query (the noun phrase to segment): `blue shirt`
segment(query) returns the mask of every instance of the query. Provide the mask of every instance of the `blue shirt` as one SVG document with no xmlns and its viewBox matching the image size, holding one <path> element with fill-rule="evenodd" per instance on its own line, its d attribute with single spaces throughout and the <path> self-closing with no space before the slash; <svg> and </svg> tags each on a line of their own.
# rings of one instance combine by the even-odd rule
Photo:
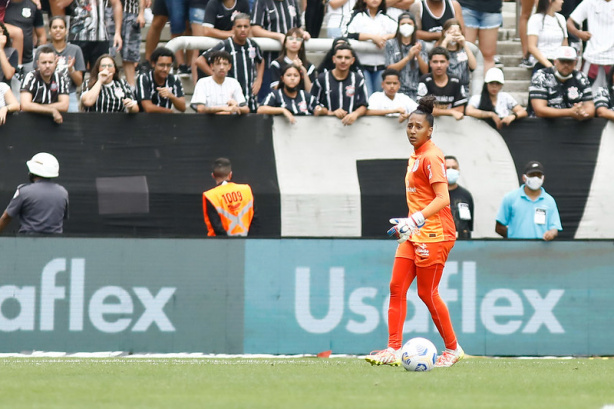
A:
<svg viewBox="0 0 614 409">
<path fill-rule="evenodd" d="M 541 195 L 534 201 L 527 196 L 524 190 L 524 183 L 520 188 L 506 194 L 504 198 L 496 218 L 497 222 L 507 227 L 508 238 L 519 239 L 542 239 L 545 232 L 555 228 L 560 231 L 562 230 L 558 209 L 554 198 L 541 187 Z"/>
</svg>

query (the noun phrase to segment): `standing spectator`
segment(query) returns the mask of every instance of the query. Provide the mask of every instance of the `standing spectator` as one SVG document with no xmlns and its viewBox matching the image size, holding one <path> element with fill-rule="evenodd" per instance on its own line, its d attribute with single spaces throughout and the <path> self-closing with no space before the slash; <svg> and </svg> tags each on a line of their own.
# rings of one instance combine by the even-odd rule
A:
<svg viewBox="0 0 614 409">
<path fill-rule="evenodd" d="M 352 15 L 356 0 L 329 0 L 327 4 L 327 14 L 326 12 L 327 20 L 327 36 L 330 38 L 337 38 L 342 35 Z"/>
<path fill-rule="evenodd" d="M 56 66 L 57 58 L 53 49 L 47 46 L 43 46 L 39 51 L 37 63 L 39 69 L 29 72 L 25 77 L 21 86 L 21 107 L 24 112 L 33 112 L 52 116 L 54 121 L 59 124 L 63 122 L 63 118 L 60 112 L 67 112 L 69 105 L 69 88 L 65 78 L 56 72 Z"/>
<path fill-rule="evenodd" d="M 450 198 L 450 207 L 456 228 L 457 235 L 457 239 L 471 239 L 471 232 L 473 231 L 474 215 L 474 207 L 473 198 L 470 192 L 457 183 L 460 173 L 459 164 L 457 158 L 451 155 L 446 155 L 445 160 L 446 172 L 448 184 L 448 190 Z"/>
<path fill-rule="evenodd" d="M 386 41 L 395 37 L 398 25 L 395 21 L 386 14 L 386 4 L 385 0 L 357 0 L 353 14 L 347 26 L 347 33 L 348 37 L 362 41 L 370 41 L 380 49 L 376 52 L 357 52 L 361 62 L 368 95 L 376 91 L 381 91 L 381 75 L 385 68 L 385 58 L 384 49 Z"/>
<path fill-rule="evenodd" d="M 478 94 L 471 97 L 466 108 L 466 115 L 481 119 L 489 119 L 493 121 L 497 129 L 501 129 L 503 125 L 509 125 L 517 119 L 523 118 L 527 116 L 527 112 L 515 99 L 511 94 L 501 91 L 504 83 L 504 77 L 503 73 L 499 68 L 493 67 L 486 74 L 481 94 Z"/>
<path fill-rule="evenodd" d="M 528 21 L 530 18 L 533 11 L 533 8 L 537 0 L 519 0 L 521 4 L 520 14 L 518 18 L 518 33 L 520 38 L 522 53 L 522 58 L 519 67 L 523 68 L 532 69 L 534 65 L 530 61 L 529 57 L 527 28 L 528 28 Z"/>
<path fill-rule="evenodd" d="M 450 58 L 447 73 L 451 76 L 458 78 L 461 84 L 464 88 L 465 93 L 469 93 L 469 87 L 471 79 L 471 73 L 477 68 L 477 61 L 472 51 L 461 30 L 460 25 L 457 19 L 450 19 L 444 23 L 442 37 L 434 45 L 440 46 L 448 50 Z"/>
<path fill-rule="evenodd" d="M 357 118 L 366 114 L 368 103 L 365 82 L 363 77 L 360 73 L 351 71 L 350 68 L 354 62 L 354 57 L 350 45 L 339 45 L 335 50 L 333 61 L 335 65 L 335 69 L 320 74 L 313 85 L 312 93 L 320 105 L 324 107 L 326 114 L 339 118 L 344 125 L 350 125 L 354 123 Z"/>
<path fill-rule="evenodd" d="M 218 51 L 226 51 L 232 58 L 231 69 L 228 75 L 238 81 L 242 90 L 250 112 L 256 112 L 257 106 L 257 95 L 261 88 L 264 70 L 265 70 L 263 55 L 259 45 L 249 37 L 250 29 L 250 18 L 248 14 L 240 13 L 235 16 L 233 22 L 232 37 L 226 39 L 215 46 L 198 57 L 197 62 L 198 68 L 208 75 L 212 75 L 212 69 L 209 62 L 212 53 Z"/>
<path fill-rule="evenodd" d="M 203 36 L 217 38 L 225 40 L 234 35 L 233 27 L 238 14 L 242 14 L 247 15 L 249 20 L 250 9 L 248 0 L 209 0 L 207 4 L 204 16 L 204 21 L 202 25 L 203 29 Z"/>
<path fill-rule="evenodd" d="M 594 102 L 597 116 L 610 120 L 614 120 L 614 65 L 608 74 L 606 87 L 600 87 L 595 95 Z"/>
<path fill-rule="evenodd" d="M 0 82 L 0 125 L 6 123 L 7 114 L 9 113 L 16 112 L 20 110 L 20 105 L 13 93 L 9 85 L 4 82 Z"/>
<path fill-rule="evenodd" d="M 15 74 L 18 67 L 18 53 L 16 49 L 12 47 L 12 41 L 8 30 L 4 24 L 0 21 L 0 81 L 4 82 L 10 85 L 10 81 Z"/>
<path fill-rule="evenodd" d="M 235 78 L 228 77 L 228 73 L 232 67 L 232 57 L 227 51 L 213 51 L 209 57 L 209 63 L 211 67 L 212 73 L 211 77 L 201 78 L 196 84 L 191 101 L 191 106 L 197 113 L 216 114 L 236 114 L 240 115 L 249 113 L 249 108 L 246 103 L 241 86 Z"/>
<path fill-rule="evenodd" d="M 498 30 L 502 24 L 503 20 L 501 11 L 502 7 L 502 0 L 459 0 L 462 7 L 462 13 L 465 26 L 466 40 L 472 43 L 478 43 L 479 47 L 484 59 L 484 72 L 495 66 L 495 57 L 497 48 Z"/>
<path fill-rule="evenodd" d="M 189 0 L 189 19 L 191 35 L 195 37 L 199 37 L 206 36 L 204 24 L 206 15 L 205 11 L 208 4 L 208 0 Z M 191 50 L 190 52 L 192 60 L 190 62 L 190 66 L 193 83 L 197 82 L 199 73 L 196 65 L 196 61 L 199 55 L 198 50 Z M 224 39 L 229 37 L 227 35 Z M 234 1 L 231 2 L 231 6 L 232 4 Z"/>
<path fill-rule="evenodd" d="M 203 213 L 208 236 L 247 236 L 251 231 L 252 235 L 255 216 L 254 198 L 251 187 L 246 184 L 237 184 L 231 181 L 233 175 L 230 160 L 226 158 L 218 158 L 213 162 L 211 175 L 216 183 L 216 187 L 203 193 Z"/>
<path fill-rule="evenodd" d="M 316 78 L 316 70 L 314 65 L 307 60 L 303 36 L 304 32 L 301 28 L 292 28 L 287 32 L 282 46 L 282 50 L 280 56 L 271 62 L 270 68 L 271 74 L 271 82 L 270 86 L 271 90 L 276 89 L 280 79 L 281 72 L 286 65 L 292 63 L 299 68 L 303 77 L 302 85 L 306 91 L 310 92 L 313 82 Z"/>
<path fill-rule="evenodd" d="M 400 72 L 400 92 L 408 96 L 413 100 L 417 100 L 417 91 L 420 75 L 428 73 L 428 64 L 425 52 L 425 46 L 422 40 L 417 40 L 416 23 L 413 14 L 406 12 L 398 16 L 398 27 L 395 38 L 391 39 L 386 42 L 385 56 L 385 64 L 388 69 L 394 69 Z"/>
<path fill-rule="evenodd" d="M 13 219 L 18 216 L 20 220 L 19 234 L 63 234 L 63 221 L 68 218 L 68 193 L 65 188 L 58 184 L 53 183 L 52 179 L 59 177 L 59 164 L 56 158 L 48 153 L 42 152 L 33 156 L 31 160 L 26 162 L 29 172 L 30 183 L 20 185 L 5 211 L 0 218 L 0 234 Z"/>
<path fill-rule="evenodd" d="M 398 117 L 400 122 L 406 121 L 410 113 L 417 108 L 417 103 L 406 95 L 399 92 L 400 86 L 400 73 L 393 69 L 386 69 L 382 74 L 382 92 L 375 92 L 369 98 L 368 110 L 366 115 L 375 116 L 381 116 Z"/>
<path fill-rule="evenodd" d="M 85 90 L 81 96 L 81 101 L 85 111 L 90 112 L 98 112 L 102 113 L 119 112 L 135 113 L 139 112 L 138 104 L 133 95 L 132 89 L 127 82 L 119 77 L 119 71 L 113 58 L 108 54 L 104 54 L 97 59 L 90 73 L 90 79 L 85 85 Z"/>
<path fill-rule="evenodd" d="M 526 164 L 522 179 L 525 184 L 505 195 L 496 218 L 496 232 L 504 238 L 519 239 L 542 239 L 546 241 L 554 240 L 562 229 L 558 209 L 554 198 L 546 192 L 542 186 L 544 181 L 544 169 L 542 164 L 536 161 L 532 161 Z"/>
<path fill-rule="evenodd" d="M 151 23 L 148 28 L 147 32 L 145 48 L 144 60 L 140 65 L 138 70 L 142 73 L 146 72 L 151 69 L 150 60 L 151 54 L 158 46 L 162 31 L 168 21 L 168 11 L 166 7 L 166 0 L 152 0 L 151 9 L 153 16 Z M 178 51 L 175 55 L 183 55 L 183 51 Z"/>
<path fill-rule="evenodd" d="M 566 24 L 564 16 L 558 13 L 562 9 L 563 0 L 539 0 L 537 7 L 536 13 L 529 19 L 527 31 L 528 41 L 528 48 L 530 55 L 530 64 L 534 65 L 533 69 L 534 74 L 538 69 L 552 67 L 556 53 L 561 46 L 567 46 L 568 44 Z"/>
<path fill-rule="evenodd" d="M 457 0 L 421 0 L 414 2 L 409 11 L 416 17 L 417 29 L 417 38 L 423 40 L 432 44 L 440 38 L 444 23 L 451 18 L 456 18 L 459 20 L 463 33 L 465 30 L 461 6 Z"/>
<path fill-rule="evenodd" d="M 434 47 L 429 54 L 429 65 L 432 72 L 421 77 L 418 89 L 418 95 L 420 98 L 428 95 L 433 95 L 436 99 L 435 107 L 433 111 L 433 116 L 452 116 L 457 120 L 461 120 L 464 116 L 464 110 L 467 100 L 462 87 L 458 78 L 447 75 L 447 69 L 449 65 L 449 53 L 445 48 L 439 47 Z"/>
<path fill-rule="evenodd" d="M 84 73 L 86 69 L 82 51 L 78 46 L 66 42 L 67 31 L 65 19 L 61 16 L 54 16 L 49 20 L 50 34 L 51 43 L 47 45 L 53 49 L 57 57 L 56 72 L 63 77 L 69 86 L 69 107 L 68 112 L 79 112 L 79 100 L 77 94 L 77 89 L 82 86 Z M 34 68 L 38 68 L 37 63 L 40 47 L 36 52 Z"/>
<path fill-rule="evenodd" d="M 47 42 L 43 18 L 42 14 L 35 3 L 31 0 L 12 0 L 7 7 L 4 23 L 21 29 L 23 36 L 23 46 L 19 57 L 18 64 L 22 68 L 19 73 L 21 77 L 27 73 L 33 70 L 33 50 L 35 45 L 43 45 Z"/>
<path fill-rule="evenodd" d="M 302 2 L 305 7 L 305 25 L 306 31 L 310 34 L 311 38 L 318 38 L 320 33 L 325 13 L 325 9 L 327 1 L 323 0 L 303 0 Z"/>
<path fill-rule="evenodd" d="M 536 116 L 546 118 L 569 117 L 582 121 L 593 117 L 595 109 L 592 97 L 592 91 L 588 78 L 581 72 L 574 69 L 577 58 L 576 50 L 569 46 L 561 46 L 557 52 L 553 67 L 540 69 L 533 75 L 529 89 L 529 103 Z"/>
<path fill-rule="evenodd" d="M 153 69 L 146 73 L 140 74 L 137 80 L 136 93 L 136 98 L 142 111 L 147 112 L 172 113 L 174 108 L 180 112 L 184 112 L 186 108 L 185 99 L 181 80 L 170 72 L 172 68 L 175 56 L 169 48 L 161 47 L 153 51 L 151 58 L 151 62 Z"/>
<path fill-rule="evenodd" d="M 614 25 L 614 2 L 607 0 L 583 0 L 572 13 L 567 21 L 568 32 L 586 42 L 586 48 L 583 54 L 584 61 L 583 72 L 596 87 L 605 85 L 607 73 L 609 66 L 614 65 L 614 35 L 612 35 L 612 29 Z M 581 25 L 585 20 L 588 27 L 588 31 L 583 31 L 578 29 L 575 24 Z"/>
<path fill-rule="evenodd" d="M 145 0 L 123 0 L 123 16 L 121 30 L 122 46 L 121 50 L 122 66 L 126 80 L 133 88 L 135 86 L 136 74 L 136 67 L 140 59 L 141 30 L 145 24 L 144 9 L 145 11 Z M 115 28 L 113 17 L 113 10 L 110 6 L 105 9 L 108 35 L 114 38 Z M 110 42 L 111 55 L 115 56 L 115 51 L 113 48 L 113 41 Z"/>
</svg>

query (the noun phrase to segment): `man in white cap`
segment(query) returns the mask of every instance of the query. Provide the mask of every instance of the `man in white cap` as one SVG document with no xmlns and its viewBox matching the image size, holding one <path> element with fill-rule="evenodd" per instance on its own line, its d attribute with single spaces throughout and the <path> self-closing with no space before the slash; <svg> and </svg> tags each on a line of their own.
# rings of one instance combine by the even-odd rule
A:
<svg viewBox="0 0 614 409">
<path fill-rule="evenodd" d="M 591 87 L 588 78 L 582 72 L 575 70 L 577 55 L 575 48 L 567 46 L 562 46 L 557 51 L 553 67 L 544 68 L 539 70 L 533 75 L 529 89 L 529 105 L 537 117 L 550 118 L 570 117 L 580 121 L 592 118 L 595 112 Z"/>
<path fill-rule="evenodd" d="M 0 234 L 15 216 L 20 218 L 20 225 L 19 234 L 58 234 L 63 233 L 63 222 L 68 216 L 68 194 L 65 188 L 50 180 L 59 176 L 59 164 L 56 158 L 48 153 L 41 152 L 33 156 L 31 160 L 26 162 L 31 183 L 19 185 L 7 208 L 0 218 Z"/>
</svg>

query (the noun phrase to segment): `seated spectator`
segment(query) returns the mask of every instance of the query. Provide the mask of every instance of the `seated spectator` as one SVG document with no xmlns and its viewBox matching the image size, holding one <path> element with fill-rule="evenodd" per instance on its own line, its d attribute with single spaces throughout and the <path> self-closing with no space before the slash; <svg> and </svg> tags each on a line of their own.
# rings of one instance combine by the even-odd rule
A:
<svg viewBox="0 0 614 409">
<path fill-rule="evenodd" d="M 467 95 L 469 91 L 469 86 L 471 79 L 471 73 L 477 68 L 477 61 L 469 46 L 469 42 L 464 37 L 457 19 L 450 19 L 444 23 L 442 37 L 434 45 L 447 49 L 450 57 L 447 71 L 448 75 L 458 78 Z"/>
<path fill-rule="evenodd" d="M 185 98 L 181 81 L 178 77 L 170 73 L 175 58 L 174 54 L 170 49 L 163 47 L 158 47 L 151 55 L 151 64 L 153 69 L 146 73 L 140 74 L 137 80 L 136 93 L 136 98 L 142 111 L 147 112 L 172 113 L 174 108 L 180 112 L 184 112 L 186 108 Z"/>
<path fill-rule="evenodd" d="M 281 55 L 271 62 L 270 68 L 271 76 L 271 82 L 270 86 L 271 90 L 277 89 L 279 82 L 281 73 L 285 65 L 292 63 L 299 68 L 303 78 L 302 85 L 305 90 L 309 92 L 316 77 L 316 71 L 315 66 L 308 61 L 306 57 L 305 46 L 303 36 L 303 30 L 300 28 L 293 28 L 287 31 L 282 47 Z"/>
<path fill-rule="evenodd" d="M 560 47 L 568 45 L 568 37 L 565 19 L 562 15 L 557 12 L 561 11 L 563 0 L 539 0 L 537 6 L 536 13 L 529 18 L 527 25 L 527 36 L 528 50 L 530 54 L 529 62 L 533 67 L 534 74 L 539 69 L 552 67 L 556 53 Z"/>
<path fill-rule="evenodd" d="M 10 81 L 18 68 L 18 54 L 16 49 L 12 47 L 12 41 L 8 30 L 4 24 L 0 21 L 0 81 L 4 82 L 10 85 Z"/>
<path fill-rule="evenodd" d="M 236 23 L 236 16 L 239 14 L 246 14 L 249 21 L 250 7 L 248 0 L 208 0 L 204 14 L 204 22 L 202 23 L 203 31 L 203 36 L 217 38 L 225 40 L 234 35 L 233 25 Z"/>
<path fill-rule="evenodd" d="M 493 67 L 486 74 L 481 94 L 478 94 L 471 97 L 466 108 L 466 115 L 480 119 L 489 119 L 493 121 L 497 129 L 501 129 L 503 125 L 509 125 L 517 119 L 527 117 L 527 112 L 509 93 L 501 91 L 504 83 L 504 76 L 501 69 Z"/>
<path fill-rule="evenodd" d="M 20 96 L 21 98 L 21 109 L 26 112 L 32 112 L 44 114 L 52 116 L 54 121 L 59 124 L 63 122 L 63 118 L 60 112 L 67 112 L 69 105 L 69 90 L 68 85 L 63 76 L 60 76 L 56 71 L 56 66 L 57 58 L 53 49 L 46 46 L 40 49 L 37 62 L 38 69 L 27 74 L 22 83 Z"/>
<path fill-rule="evenodd" d="M 386 69 L 382 74 L 382 92 L 375 92 L 369 98 L 368 110 L 366 115 L 375 116 L 381 116 L 398 117 L 399 122 L 404 122 L 417 107 L 417 103 L 406 95 L 399 92 L 400 86 L 400 73 L 393 69 Z"/>
<path fill-rule="evenodd" d="M 236 79 L 228 77 L 228 72 L 232 69 L 231 60 L 231 55 L 225 51 L 216 51 L 211 53 L 209 61 L 212 71 L 211 77 L 201 78 L 196 84 L 191 101 L 191 106 L 197 113 L 216 114 L 246 114 L 250 112 L 248 107 L 240 85 Z"/>
<path fill-rule="evenodd" d="M 333 58 L 336 48 L 340 45 L 347 45 L 351 47 L 348 37 L 339 37 L 334 39 L 330 49 L 329 49 L 319 65 L 316 70 L 318 75 L 323 73 L 334 69 L 335 67 L 333 60 Z M 350 68 L 351 71 L 358 72 L 362 74 L 361 65 L 358 58 L 352 49 L 352 53 L 354 58 L 354 62 Z"/>
<path fill-rule="evenodd" d="M 381 74 L 385 68 L 385 58 L 384 49 L 387 40 L 394 38 L 397 30 L 397 23 L 386 14 L 386 4 L 385 0 L 357 0 L 353 14 L 347 26 L 347 37 L 362 41 L 370 41 L 380 49 L 376 52 L 357 52 L 361 62 L 368 95 L 376 91 L 381 91 L 380 84 Z"/>
<path fill-rule="evenodd" d="M 473 197 L 469 191 L 457 183 L 460 173 L 458 160 L 454 155 L 445 155 L 446 174 L 448 185 L 448 190 L 450 198 L 450 207 L 455 224 L 458 239 L 470 239 L 473 230 L 474 212 L 474 208 Z"/>
<path fill-rule="evenodd" d="M 119 70 L 116 65 L 115 60 L 108 54 L 103 54 L 96 61 L 90 73 L 90 78 L 84 85 L 85 90 L 81 96 L 81 102 L 86 112 L 96 112 L 103 113 L 120 112 L 135 113 L 139 112 L 138 104 L 134 97 L 132 89 L 127 82 L 119 77 Z"/>
<path fill-rule="evenodd" d="M 597 116 L 610 120 L 614 120 L 614 67 L 613 65 L 608 74 L 607 81 L 607 87 L 600 87 L 596 93 L 594 100 L 595 107 Z"/>
<path fill-rule="evenodd" d="M 20 105 L 13 93 L 9 85 L 3 82 L 0 82 L 0 125 L 2 125 L 6 122 L 7 114 L 9 113 L 16 112 L 20 110 Z"/>
<path fill-rule="evenodd" d="M 547 118 L 568 117 L 578 120 L 585 120 L 594 116 L 595 107 L 592 98 L 592 90 L 587 77 L 581 72 L 574 69 L 577 58 L 576 50 L 569 46 L 561 46 L 557 52 L 553 67 L 540 69 L 533 75 L 529 89 L 529 100 L 530 106 L 537 117 Z"/>
<path fill-rule="evenodd" d="M 304 79 L 299 67 L 291 63 L 284 66 L 280 79 L 278 89 L 271 92 L 265 99 L 258 109 L 258 114 L 280 115 L 284 115 L 293 125 L 296 121 L 295 116 L 321 115 L 325 112 L 312 95 L 300 86 Z"/>
<path fill-rule="evenodd" d="M 462 14 L 462 9 L 460 3 L 455 0 L 422 0 L 420 1 L 415 1 L 410 8 L 410 12 L 416 17 L 417 29 L 417 38 L 431 44 L 438 40 L 441 36 L 441 32 L 443 28 L 443 24 L 448 20 L 455 17 L 459 20 L 463 33 L 465 30 Z"/>
<path fill-rule="evenodd" d="M 428 95 L 433 95 L 436 99 L 436 103 L 433 112 L 433 116 L 452 116 L 457 120 L 461 120 L 464 116 L 464 110 L 467 100 L 462 87 L 458 78 L 447 75 L 447 71 L 449 64 L 449 53 L 445 48 L 439 47 L 434 47 L 429 54 L 429 65 L 432 72 L 421 77 L 418 89 L 418 97 L 422 97 Z"/>
<path fill-rule="evenodd" d="M 250 111 L 255 113 L 257 108 L 257 96 L 261 87 L 265 66 L 262 52 L 258 44 L 249 37 L 250 29 L 250 18 L 248 14 L 240 13 L 234 16 L 232 31 L 233 33 L 232 37 L 226 39 L 207 51 L 197 58 L 196 65 L 203 72 L 208 75 L 212 75 L 212 70 L 208 62 L 213 52 L 222 50 L 228 52 L 233 58 L 232 67 L 227 76 L 237 79 L 241 87 Z"/>
<path fill-rule="evenodd" d="M 344 125 L 350 125 L 354 123 L 357 118 L 366 114 L 368 102 L 364 77 L 359 73 L 351 71 L 350 68 L 354 63 L 354 58 L 351 46 L 342 44 L 337 47 L 333 56 L 333 61 L 336 67 L 332 70 L 319 74 L 312 88 L 312 94 L 316 99 L 318 103 L 324 107 L 326 114 L 339 118 Z"/>
<path fill-rule="evenodd" d="M 413 100 L 417 100 L 417 89 L 420 76 L 428 72 L 428 64 L 424 45 L 423 41 L 417 39 L 416 24 L 414 17 L 411 13 L 406 12 L 399 15 L 397 32 L 394 38 L 387 41 L 385 51 L 385 63 L 388 69 L 394 69 L 400 72 L 400 92 L 408 96 Z"/>
<path fill-rule="evenodd" d="M 326 19 L 327 17 L 327 37 L 332 38 L 337 38 L 342 35 L 352 15 L 356 0 L 329 0 L 327 3 Z"/>
<path fill-rule="evenodd" d="M 463 31 L 468 42 L 478 44 L 484 61 L 484 73 L 495 66 L 495 56 L 497 48 L 498 31 L 503 22 L 502 11 L 502 0 L 459 0 L 462 10 L 462 14 L 465 26 Z"/>
</svg>

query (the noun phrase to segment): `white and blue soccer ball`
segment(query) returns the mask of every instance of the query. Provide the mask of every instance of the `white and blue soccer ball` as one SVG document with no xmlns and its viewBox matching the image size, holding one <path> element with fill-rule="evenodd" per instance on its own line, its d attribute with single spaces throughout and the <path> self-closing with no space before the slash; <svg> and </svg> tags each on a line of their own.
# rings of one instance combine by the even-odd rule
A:
<svg viewBox="0 0 614 409">
<path fill-rule="evenodd" d="M 437 350 L 434 344 L 427 339 L 419 337 L 411 339 L 404 344 L 401 351 L 401 359 L 403 367 L 408 371 L 421 372 L 433 369 L 437 359 Z"/>
</svg>

